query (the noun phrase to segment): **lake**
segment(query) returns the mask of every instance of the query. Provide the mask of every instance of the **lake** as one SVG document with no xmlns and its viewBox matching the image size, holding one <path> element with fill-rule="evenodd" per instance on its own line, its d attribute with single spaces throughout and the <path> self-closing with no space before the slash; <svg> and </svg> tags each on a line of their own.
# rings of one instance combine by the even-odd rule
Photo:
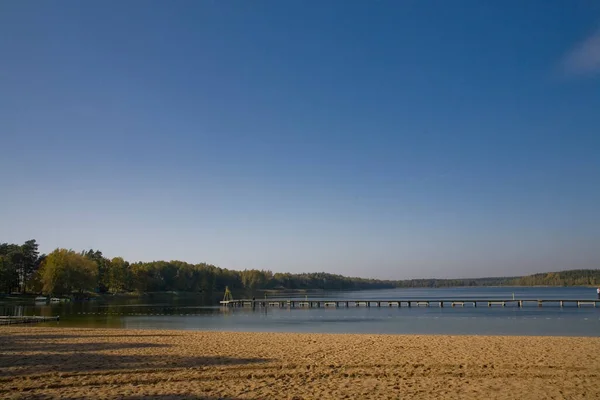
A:
<svg viewBox="0 0 600 400">
<path fill-rule="evenodd" d="M 81 302 L 50 304 L 18 304 L 6 302 L 0 303 L 1 315 L 60 315 L 60 321 L 41 324 L 45 326 L 147 329 L 170 329 L 232 331 L 411 334 L 540 335 L 580 336 L 600 336 L 600 308 L 550 305 L 542 307 L 455 307 L 399 307 L 286 309 L 272 308 L 221 308 L 217 302 L 193 295 L 160 294 L 133 298 L 113 298 Z M 372 290 L 352 292 L 330 292 L 307 295 L 309 299 L 350 299 L 357 300 L 380 299 L 384 300 L 423 299 L 510 299 L 514 296 L 518 299 L 596 299 L 596 288 L 571 287 L 567 288 L 489 287 Z M 304 295 L 272 296 L 271 299 L 305 299 Z"/>
</svg>

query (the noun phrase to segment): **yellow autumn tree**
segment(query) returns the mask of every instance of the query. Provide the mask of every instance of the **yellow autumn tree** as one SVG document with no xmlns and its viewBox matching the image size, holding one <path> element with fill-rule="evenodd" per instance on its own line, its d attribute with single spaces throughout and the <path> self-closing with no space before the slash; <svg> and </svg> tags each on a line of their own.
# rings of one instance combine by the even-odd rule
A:
<svg viewBox="0 0 600 400">
<path fill-rule="evenodd" d="M 40 275 L 43 288 L 43 293 L 51 295 L 62 295 L 71 294 L 77 292 L 91 291 L 96 287 L 98 271 L 97 264 L 93 261 L 72 250 L 62 249 L 56 249 L 46 257 L 43 263 Z"/>
</svg>

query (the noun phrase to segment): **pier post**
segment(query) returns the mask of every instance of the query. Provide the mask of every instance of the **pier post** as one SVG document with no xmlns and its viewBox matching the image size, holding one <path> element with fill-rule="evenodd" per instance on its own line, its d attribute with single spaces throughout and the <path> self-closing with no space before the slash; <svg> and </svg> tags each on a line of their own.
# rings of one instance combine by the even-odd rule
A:
<svg viewBox="0 0 600 400">
<path fill-rule="evenodd" d="M 444 307 L 444 302 L 442 301 L 439 302 L 439 307 L 442 308 Z"/>
<path fill-rule="evenodd" d="M 560 302 L 560 307 L 562 308 L 563 307 L 563 303 L 564 303 L 562 299 Z"/>
<path fill-rule="evenodd" d="M 377 307 L 381 307 L 381 302 L 377 302 Z"/>
</svg>

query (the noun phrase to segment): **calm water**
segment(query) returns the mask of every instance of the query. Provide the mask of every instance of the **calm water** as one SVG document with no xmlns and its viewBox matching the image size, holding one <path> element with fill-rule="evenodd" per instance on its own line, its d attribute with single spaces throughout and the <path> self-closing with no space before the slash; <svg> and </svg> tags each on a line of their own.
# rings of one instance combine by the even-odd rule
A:
<svg viewBox="0 0 600 400">
<path fill-rule="evenodd" d="M 552 305 L 541 307 L 461 307 L 399 308 L 395 307 L 295 309 L 262 308 L 225 309 L 212 305 L 205 299 L 189 296 L 161 295 L 159 296 L 47 305 L 0 303 L 0 312 L 4 315 L 60 315 L 60 322 L 43 324 L 47 326 L 206 330 L 231 331 L 322 332 L 339 333 L 439 334 L 557 335 L 600 336 L 600 308 L 568 306 L 562 308 Z M 309 295 L 309 299 L 382 299 L 386 300 L 417 299 L 511 299 L 514 293 L 515 298 L 528 299 L 595 299 L 596 293 L 594 288 L 501 288 L 401 289 L 327 293 Z M 306 297 L 273 296 L 269 298 L 302 299 Z"/>
</svg>

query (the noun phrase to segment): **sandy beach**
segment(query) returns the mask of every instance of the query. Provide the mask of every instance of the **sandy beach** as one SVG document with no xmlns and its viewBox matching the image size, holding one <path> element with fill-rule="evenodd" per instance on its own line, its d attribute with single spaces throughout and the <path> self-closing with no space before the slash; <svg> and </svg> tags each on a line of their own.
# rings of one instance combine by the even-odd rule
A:
<svg viewBox="0 0 600 400">
<path fill-rule="evenodd" d="M 45 328 L 28 326 L 0 328 L 0 399 L 36 398 L 137 399 L 145 397 L 164 399 L 194 398 L 209 399 L 423 399 L 427 398 L 472 399 L 559 399 L 600 398 L 600 338 L 457 336 L 425 336 L 250 333 Z"/>
</svg>

